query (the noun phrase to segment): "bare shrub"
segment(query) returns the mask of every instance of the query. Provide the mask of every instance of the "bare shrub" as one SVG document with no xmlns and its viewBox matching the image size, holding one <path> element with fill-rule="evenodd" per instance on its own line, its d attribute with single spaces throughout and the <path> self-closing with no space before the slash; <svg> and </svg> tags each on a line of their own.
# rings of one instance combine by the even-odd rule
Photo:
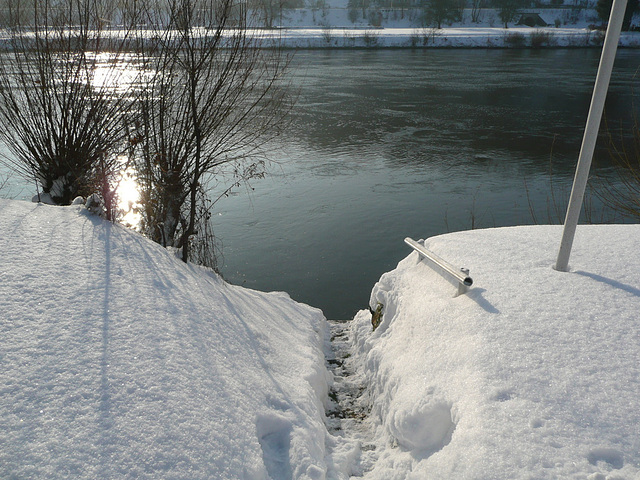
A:
<svg viewBox="0 0 640 480">
<path fill-rule="evenodd" d="M 157 242 L 182 249 L 183 261 L 191 258 L 189 251 L 194 236 L 201 234 L 197 227 L 200 219 L 202 193 L 218 184 L 210 179 L 230 178 L 232 186 L 263 174 L 261 147 L 281 130 L 289 107 L 284 74 L 289 62 L 276 44 L 266 45 L 267 39 L 249 26 L 247 11 L 230 0 L 170 0 L 167 15 L 149 14 L 149 23 L 152 27 L 154 42 L 142 53 L 147 78 L 138 105 L 138 120 L 136 137 L 140 139 L 135 156 L 143 202 L 142 230 Z"/>
<path fill-rule="evenodd" d="M 123 66 L 130 61 L 123 48 L 127 34 L 112 35 L 106 31 L 93 2 L 78 2 L 67 0 L 53 4 L 48 0 L 14 4 L 16 14 L 5 21 L 10 24 L 8 48 L 0 53 L 0 137 L 12 152 L 11 167 L 27 178 L 36 178 L 45 194 L 56 204 L 69 204 L 78 195 L 88 196 L 98 188 L 106 196 L 105 201 L 111 206 L 115 194 L 111 184 L 119 163 L 118 156 L 125 148 L 127 133 L 125 117 L 132 104 L 131 98 L 119 91 Z M 25 5 L 31 5 L 32 9 L 24 10 Z"/>
<path fill-rule="evenodd" d="M 620 132 L 616 139 L 608 125 L 606 125 L 610 156 L 614 166 L 615 172 L 612 179 L 599 178 L 598 196 L 608 205 L 616 210 L 634 218 L 640 219 L 640 126 L 636 118 L 630 132 Z"/>
<path fill-rule="evenodd" d="M 526 37 L 522 33 L 516 32 L 508 33 L 504 36 L 503 40 L 505 46 L 513 48 L 521 48 L 525 46 L 526 42 Z"/>
<path fill-rule="evenodd" d="M 324 25 L 322 29 L 322 35 L 324 42 L 328 45 L 332 44 L 333 38 L 333 32 L 331 27 Z"/>
<path fill-rule="evenodd" d="M 435 37 L 438 35 L 436 27 L 422 27 L 422 28 L 414 30 L 411 35 L 411 45 L 415 47 L 418 46 L 426 46 L 435 42 Z"/>
<path fill-rule="evenodd" d="M 554 44 L 555 40 L 553 33 L 540 30 L 535 30 L 531 35 L 530 40 L 532 48 L 539 48 L 551 46 Z"/>
<path fill-rule="evenodd" d="M 378 45 L 379 38 L 377 34 L 376 33 L 366 29 L 363 35 L 363 41 L 365 46 L 368 47 L 374 47 Z"/>
<path fill-rule="evenodd" d="M 591 32 L 591 35 L 586 38 L 586 44 L 588 45 L 601 46 L 604 42 L 605 37 L 605 33 L 603 31 L 599 30 L 595 30 Z"/>
</svg>

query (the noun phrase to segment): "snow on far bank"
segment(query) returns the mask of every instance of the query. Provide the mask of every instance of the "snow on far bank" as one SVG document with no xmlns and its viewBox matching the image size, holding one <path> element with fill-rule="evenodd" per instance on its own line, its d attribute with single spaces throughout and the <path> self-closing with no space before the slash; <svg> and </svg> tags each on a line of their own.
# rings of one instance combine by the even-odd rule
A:
<svg viewBox="0 0 640 480">
<path fill-rule="evenodd" d="M 319 310 L 294 302 L 285 293 L 262 293 L 229 285 L 205 269 L 182 263 L 165 250 L 137 234 L 88 214 L 83 206 L 59 207 L 0 199 L 0 479 L 43 478 L 102 478 L 243 479 L 326 478 L 324 408 L 329 379 L 324 363 L 326 321 Z"/>
<path fill-rule="evenodd" d="M 469 268 L 475 284 L 466 295 L 454 297 L 456 289 L 411 253 L 396 269 L 383 275 L 372 291 L 370 306 L 384 305 L 382 323 L 373 333 L 369 311 L 359 312 L 352 326 L 351 367 L 371 386 L 360 401 L 372 410 L 367 422 L 374 437 L 375 451 L 363 452 L 366 479 L 579 479 L 640 479 L 640 225 L 615 226 L 578 226 L 568 274 L 553 270 L 562 227 L 517 227 L 461 232 L 427 239 L 426 247 L 453 264 Z"/>
<path fill-rule="evenodd" d="M 603 24 L 594 8 L 536 8 L 521 10 L 521 14 L 536 14 L 548 25 L 532 27 L 517 24 L 520 14 L 504 29 L 497 9 L 484 8 L 474 12 L 470 9 L 464 10 L 460 21 L 443 24 L 440 30 L 424 23 L 424 10 L 414 8 L 369 9 L 362 13 L 360 9 L 349 9 L 346 2 L 332 0 L 323 8 L 283 9 L 277 19 L 277 28 L 270 30 L 261 30 L 260 35 L 271 36 L 281 39 L 283 46 L 293 48 L 370 48 L 398 47 L 421 48 L 445 47 L 454 48 L 501 48 L 598 47 L 602 45 L 604 32 L 589 28 Z M 640 48 L 640 32 L 622 32 L 620 42 L 623 47 Z M 636 16 L 634 24 L 640 19 Z"/>
<path fill-rule="evenodd" d="M 429 48 L 523 48 L 534 47 L 538 48 L 569 47 L 601 47 L 604 38 L 603 33 L 585 28 L 561 28 L 543 27 L 539 28 L 521 27 L 511 27 L 507 29 L 494 27 L 454 27 L 438 29 L 426 28 L 384 28 L 364 27 L 360 28 L 350 27 L 338 28 L 327 27 L 323 28 L 305 28 L 273 30 L 265 30 L 261 35 L 277 37 L 281 40 L 283 46 L 291 48 L 380 48 L 388 47 Z M 619 46 L 640 49 L 640 32 L 621 32 Z"/>
</svg>

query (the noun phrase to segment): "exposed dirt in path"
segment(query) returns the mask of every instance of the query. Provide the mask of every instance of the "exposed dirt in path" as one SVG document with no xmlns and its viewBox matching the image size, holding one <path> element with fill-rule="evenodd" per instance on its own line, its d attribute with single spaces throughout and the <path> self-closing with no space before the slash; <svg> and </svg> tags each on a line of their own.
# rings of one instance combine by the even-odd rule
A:
<svg viewBox="0 0 640 480">
<path fill-rule="evenodd" d="M 334 376 L 334 382 L 329 392 L 329 402 L 326 413 L 327 430 L 336 439 L 336 443 L 332 448 L 335 463 L 348 462 L 352 477 L 361 477 L 372 468 L 376 458 L 376 446 L 373 440 L 373 433 L 368 423 L 370 408 L 366 387 L 366 380 L 362 374 L 356 372 L 351 361 L 349 334 L 350 330 L 350 321 L 329 321 L 331 337 L 331 351 L 327 353 L 327 366 Z"/>
</svg>

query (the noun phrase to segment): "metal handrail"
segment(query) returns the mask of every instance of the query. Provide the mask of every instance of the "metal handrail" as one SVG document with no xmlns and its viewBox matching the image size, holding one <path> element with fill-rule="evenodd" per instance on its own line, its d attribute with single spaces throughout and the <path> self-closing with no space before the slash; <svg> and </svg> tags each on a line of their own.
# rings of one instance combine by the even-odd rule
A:
<svg viewBox="0 0 640 480">
<path fill-rule="evenodd" d="M 441 272 L 446 274 L 458 284 L 458 294 L 463 294 L 467 292 L 469 287 L 473 284 L 473 280 L 469 275 L 469 270 L 464 268 L 457 268 L 447 262 L 411 238 L 407 237 L 404 242 L 417 252 L 423 258 L 429 261 L 428 263 L 432 268 L 437 267 Z"/>
</svg>

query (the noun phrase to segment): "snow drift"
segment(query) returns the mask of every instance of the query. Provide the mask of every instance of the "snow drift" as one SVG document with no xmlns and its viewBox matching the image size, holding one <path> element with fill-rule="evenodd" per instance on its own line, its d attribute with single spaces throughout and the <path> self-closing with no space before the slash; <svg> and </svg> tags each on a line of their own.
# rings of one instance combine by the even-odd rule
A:
<svg viewBox="0 0 640 480">
<path fill-rule="evenodd" d="M 326 397 L 328 377 L 324 364 L 325 319 L 319 310 L 294 302 L 284 293 L 262 293 L 227 284 L 210 271 L 180 262 L 170 253 L 137 234 L 89 214 L 83 206 L 59 207 L 0 199 L 0 439 L 0 478 L 98 478 L 247 479 L 325 478 L 325 437 L 323 401 Z"/>
<path fill-rule="evenodd" d="M 536 226 L 467 231 L 427 239 L 426 247 L 453 264 L 469 268 L 475 284 L 467 294 L 455 297 L 456 289 L 411 253 L 395 270 L 382 276 L 371 294 L 371 308 L 384 305 L 381 325 L 373 332 L 370 312 L 361 311 L 352 325 L 352 370 L 362 371 L 370 388 L 362 400 L 372 409 L 368 422 L 377 447 L 370 455 L 367 479 L 528 479 L 587 478 L 592 480 L 640 478 L 640 270 L 638 266 L 640 226 L 578 226 L 569 274 L 553 270 L 562 228 Z"/>
</svg>

